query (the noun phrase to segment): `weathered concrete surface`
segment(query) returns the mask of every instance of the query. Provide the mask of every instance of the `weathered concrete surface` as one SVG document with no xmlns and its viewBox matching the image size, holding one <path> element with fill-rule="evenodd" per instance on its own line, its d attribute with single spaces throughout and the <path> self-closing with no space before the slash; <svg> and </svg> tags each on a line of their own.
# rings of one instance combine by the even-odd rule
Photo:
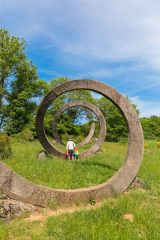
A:
<svg viewBox="0 0 160 240">
<path fill-rule="evenodd" d="M 91 127 L 89 133 L 85 139 L 77 145 L 82 146 L 86 144 L 90 143 L 91 140 L 94 134 L 96 125 L 95 122 L 92 122 Z"/>
<path fill-rule="evenodd" d="M 93 187 L 71 190 L 57 189 L 53 189 L 35 184 L 25 179 L 17 174 L 7 167 L 4 163 L 0 162 L 0 189 L 7 195 L 12 198 L 37 205 L 44 206 L 51 200 L 57 201 L 58 204 L 63 205 L 70 205 L 79 201 L 87 201 L 90 199 L 95 199 L 95 200 L 123 192 L 125 191 L 135 178 L 140 166 L 143 155 L 143 134 L 140 122 L 137 115 L 135 111 L 126 98 L 124 97 L 113 88 L 103 83 L 97 81 L 87 80 L 75 80 L 63 84 L 55 89 L 48 93 L 46 97 L 42 102 L 39 109 L 36 121 L 37 121 L 37 133 L 40 138 L 45 136 L 43 128 L 44 115 L 50 102 L 60 95 L 66 91 L 70 91 L 76 89 L 85 89 L 94 90 L 99 93 L 101 93 L 108 98 L 119 107 L 123 114 L 128 126 L 129 134 L 129 141 L 128 152 L 126 158 L 122 167 L 108 180 L 102 184 Z M 44 145 L 48 145 L 46 139 Z"/>
<path fill-rule="evenodd" d="M 41 208 L 33 206 L 32 204 L 24 203 L 20 201 L 14 200 L 9 198 L 4 194 L 3 195 L 3 197 L 1 194 L 0 205 L 0 220 L 2 220 L 6 223 L 10 223 L 8 222 L 14 219 L 18 216 L 21 216 L 22 214 L 27 212 L 30 213 L 36 212 L 41 209 Z M 4 196 L 5 195 L 5 198 Z"/>
<path fill-rule="evenodd" d="M 102 144 L 105 140 L 106 134 L 106 123 L 103 115 L 99 109 L 94 105 L 90 103 L 82 101 L 73 101 L 75 102 L 70 102 L 66 104 L 61 108 L 61 113 L 59 110 L 57 113 L 55 117 L 55 119 L 52 125 L 52 129 L 55 129 L 55 127 L 61 114 L 62 113 L 66 110 L 72 107 L 76 106 L 80 106 L 85 107 L 89 109 L 95 113 L 99 121 L 100 127 L 100 132 L 97 141 L 87 150 L 79 154 L 79 159 L 82 158 L 87 157 L 97 152 L 100 148 Z M 48 142 L 47 138 L 43 136 L 41 137 L 39 137 L 39 139 L 41 143 L 46 150 L 48 152 L 54 155 L 61 156 L 59 157 L 65 158 L 65 154 L 62 152 L 56 149 L 55 146 L 51 145 L 49 142 L 47 143 L 51 146 L 45 145 L 45 141 L 47 140 Z M 40 134 L 42 133 L 38 131 Z M 57 134 L 56 135 L 57 137 Z"/>
<path fill-rule="evenodd" d="M 69 106 L 67 102 L 66 104 L 59 109 L 55 115 L 54 119 L 52 123 L 52 127 L 53 135 L 55 141 L 60 144 L 64 144 L 61 139 L 60 135 L 58 134 L 57 125 L 60 117 L 63 112 L 68 109 L 68 105 Z M 82 142 L 78 143 L 78 146 L 82 146 L 89 143 L 91 140 L 94 134 L 95 130 L 95 122 L 92 122 L 90 130 L 88 135 L 87 136 Z"/>
</svg>

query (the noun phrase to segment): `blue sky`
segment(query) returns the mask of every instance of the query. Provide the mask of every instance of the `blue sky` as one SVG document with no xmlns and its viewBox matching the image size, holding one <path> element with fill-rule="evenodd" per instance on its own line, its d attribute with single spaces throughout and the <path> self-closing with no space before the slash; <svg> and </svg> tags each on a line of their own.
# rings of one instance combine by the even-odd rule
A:
<svg viewBox="0 0 160 240">
<path fill-rule="evenodd" d="M 139 108 L 142 116 L 150 116 L 154 114 L 160 116 L 160 0 L 65 0 L 0 0 L 0 27 L 6 28 L 11 34 L 25 38 L 27 45 L 26 54 L 38 68 L 40 78 L 48 81 L 56 77 L 65 76 L 74 79 L 94 79 L 105 82 L 130 98 Z"/>
</svg>

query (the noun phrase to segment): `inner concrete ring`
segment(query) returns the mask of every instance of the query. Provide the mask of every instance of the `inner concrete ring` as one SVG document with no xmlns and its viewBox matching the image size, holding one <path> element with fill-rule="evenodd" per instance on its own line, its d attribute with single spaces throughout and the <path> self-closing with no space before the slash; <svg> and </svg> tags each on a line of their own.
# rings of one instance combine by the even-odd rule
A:
<svg viewBox="0 0 160 240">
<path fill-rule="evenodd" d="M 98 151 L 102 144 L 105 140 L 106 134 L 106 125 L 104 117 L 100 110 L 94 105 L 90 104 L 92 103 L 78 101 L 74 102 L 69 102 L 67 108 L 71 108 L 69 107 L 80 105 L 78 106 L 83 106 L 93 111 L 96 115 L 99 121 L 100 125 L 100 133 L 96 142 L 87 150 L 79 154 L 79 159 L 90 156 Z M 44 116 L 45 115 L 39 115 L 39 111 L 38 110 L 37 117 L 37 123 L 38 125 L 36 125 L 37 133 L 39 139 L 42 145 L 46 150 L 49 153 L 53 155 L 58 156 L 62 158 L 66 157 L 65 156 L 64 152 L 62 152 L 54 147 L 48 140 L 45 134 L 42 134 L 42 129 L 37 127 L 39 127 L 39 125 L 39 124 Z M 46 96 L 40 105 L 39 110 L 41 109 L 41 105 L 43 109 L 44 107 L 43 102 L 44 102 L 47 96 Z M 66 110 L 64 107 L 64 111 Z"/>
<path fill-rule="evenodd" d="M 91 80 L 75 80 L 63 84 L 50 91 L 42 102 L 38 111 L 36 119 L 37 132 L 39 136 L 45 136 L 43 128 L 44 115 L 50 103 L 53 100 L 64 92 L 79 89 L 86 89 L 95 91 L 102 94 L 113 102 L 120 109 L 123 114 L 128 126 L 129 134 L 129 138 L 128 151 L 124 163 L 118 171 L 108 180 L 101 184 L 94 186 L 86 188 L 76 189 L 71 190 L 59 189 L 54 189 L 36 184 L 33 183 L 20 176 L 13 171 L 9 168 L 4 163 L 0 162 L 0 190 L 10 197 L 21 201 L 30 203 L 36 205 L 42 206 L 46 206 L 50 201 L 54 201 L 61 206 L 66 205 L 70 205 L 74 203 L 81 202 L 85 202 L 91 199 L 97 200 L 105 197 L 110 196 L 116 195 L 126 190 L 135 178 L 140 166 L 143 156 L 143 134 L 140 122 L 137 115 L 135 111 L 127 99 L 111 87 L 103 83 L 97 81 Z"/>
<path fill-rule="evenodd" d="M 105 132 L 106 132 L 106 124 L 105 120 L 100 112 L 100 110 L 92 104 L 87 102 L 81 101 L 73 101 L 75 102 L 70 102 L 65 104 L 59 109 L 55 115 L 54 120 L 53 118 L 52 125 L 53 135 L 56 142 L 59 143 L 64 144 L 61 139 L 58 133 L 57 126 L 59 119 L 62 113 L 68 109 L 73 107 L 78 106 L 85 107 L 91 110 L 96 114 L 97 113 L 99 113 L 101 116 L 101 118 L 99 118 L 103 120 L 103 122 L 99 124 L 102 125 L 102 128 L 105 124 L 105 129 L 102 130 Z M 81 146 L 82 146 L 89 143 L 91 140 L 94 134 L 95 130 L 95 122 L 92 122 L 91 127 L 89 133 L 85 139 L 81 142 L 76 145 Z M 100 136 L 100 139 L 102 139 L 104 138 Z M 102 131 L 99 133 L 102 134 Z M 96 109 L 96 113 L 94 112 Z M 101 143 L 102 145 L 102 140 Z"/>
<path fill-rule="evenodd" d="M 54 140 L 58 143 L 61 144 L 65 145 L 64 144 L 61 139 L 60 135 L 58 134 L 57 125 L 60 117 L 63 112 L 64 112 L 63 107 L 63 105 L 57 112 L 55 115 L 54 120 L 52 122 L 52 128 Z M 82 142 L 78 143 L 78 146 L 82 146 L 89 143 L 91 140 L 94 134 L 96 125 L 95 122 L 92 122 L 91 125 L 90 130 L 87 136 Z M 65 105 L 69 105 L 67 104 L 69 103 L 65 104 Z"/>
<path fill-rule="evenodd" d="M 91 125 L 89 133 L 87 136 L 82 142 L 78 143 L 78 146 L 82 146 L 86 144 L 90 143 L 91 140 L 94 135 L 96 126 L 95 122 L 92 122 Z"/>
<path fill-rule="evenodd" d="M 86 144 L 90 143 L 91 140 L 94 134 L 96 125 L 95 122 L 92 122 L 91 125 L 90 130 L 87 136 L 82 142 L 78 143 L 78 146 L 82 146 Z M 61 139 L 61 138 L 58 133 L 57 128 L 57 124 L 53 123 L 52 126 L 53 133 L 54 139 L 57 143 L 64 145 L 64 144 Z"/>
</svg>

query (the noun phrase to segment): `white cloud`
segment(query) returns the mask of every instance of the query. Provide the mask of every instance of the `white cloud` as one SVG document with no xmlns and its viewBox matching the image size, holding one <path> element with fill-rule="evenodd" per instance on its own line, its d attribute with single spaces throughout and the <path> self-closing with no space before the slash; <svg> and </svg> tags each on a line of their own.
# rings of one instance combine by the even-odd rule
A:
<svg viewBox="0 0 160 240">
<path fill-rule="evenodd" d="M 61 59 L 61 65 L 63 69 L 63 63 L 71 64 L 76 70 L 71 77 L 84 78 L 84 77 L 97 79 L 110 78 L 117 78 L 117 85 L 126 87 L 125 93 L 129 92 L 131 96 L 140 95 L 140 91 L 145 91 L 149 89 L 153 89 L 157 91 L 160 87 L 160 81 L 159 77 L 160 73 L 160 1 L 158 0 L 100 0 L 18 0 L 0 0 L 0 26 L 8 28 L 12 33 L 26 38 L 29 44 L 43 38 L 41 41 L 41 49 L 47 49 L 50 56 L 54 55 L 54 50 L 60 51 L 56 57 Z M 152 111 L 159 112 L 159 107 L 157 102 L 147 101 L 137 98 L 137 102 L 140 106 L 142 114 L 150 115 Z M 61 75 L 58 70 L 43 69 L 43 72 L 55 75 Z M 110 63 L 122 63 L 116 67 L 110 66 Z M 125 62 L 132 62 L 130 66 L 126 65 Z M 155 106 L 153 111 L 153 107 L 148 108 L 148 106 Z M 123 77 L 126 74 L 128 74 L 124 80 Z M 100 62 L 97 66 L 95 62 Z M 121 78 L 119 82 L 119 75 Z"/>
<path fill-rule="evenodd" d="M 102 69 L 98 69 L 94 70 L 94 69 L 91 71 L 87 71 L 87 70 L 83 72 L 76 74 L 76 77 L 74 74 L 74 78 L 75 77 L 78 79 L 84 78 L 85 79 L 93 79 L 107 77 L 111 77 L 113 74 L 113 70 L 111 69 L 106 69 L 100 68 Z M 71 78 L 73 78 L 73 75 L 71 75 Z"/>
<path fill-rule="evenodd" d="M 67 53 L 79 56 L 92 57 L 96 59 L 104 59 L 116 61 L 123 60 L 135 60 L 139 62 L 145 62 L 153 67 L 159 68 L 160 64 L 160 11 L 159 13 L 160 6 L 160 2 L 156 0 L 152 1 L 147 0 L 133 1 L 127 1 L 121 0 L 117 1 L 109 0 L 111 1 L 101 0 L 90 0 L 86 1 L 69 1 L 74 7 L 74 11 L 68 13 L 64 13 L 65 25 L 66 29 L 71 32 L 72 42 L 70 37 L 62 38 L 63 33 L 57 34 L 57 46 Z M 70 17 L 67 17 L 69 13 Z"/>
<path fill-rule="evenodd" d="M 41 68 L 37 71 L 40 73 L 41 73 L 53 76 L 54 77 L 59 77 L 60 75 L 61 74 L 53 70 L 50 70 Z"/>
<path fill-rule="evenodd" d="M 89 0 L 85 1 L 73 0 L 45 0 L 47 1 L 39 0 L 31 1 L 33 0 L 9 0 L 1 2 L 0 18 L 6 23 L 3 25 L 7 26 L 18 34 L 30 39 L 40 36 L 46 36 L 52 46 L 60 48 L 62 52 L 75 55 L 81 57 L 86 56 L 84 57 L 99 59 L 105 59 L 114 61 L 125 60 L 135 60 L 138 62 L 145 62 L 158 69 L 160 65 L 160 0 L 136 0 L 132 1 L 120 0 Z"/>
<path fill-rule="evenodd" d="M 149 117 L 153 115 L 155 115 L 160 116 L 160 106 L 159 102 L 153 101 L 147 101 L 143 100 L 138 96 L 134 96 L 136 97 L 130 97 L 131 101 L 135 104 L 137 105 L 137 106 L 140 111 L 140 116 L 143 117 Z"/>
</svg>

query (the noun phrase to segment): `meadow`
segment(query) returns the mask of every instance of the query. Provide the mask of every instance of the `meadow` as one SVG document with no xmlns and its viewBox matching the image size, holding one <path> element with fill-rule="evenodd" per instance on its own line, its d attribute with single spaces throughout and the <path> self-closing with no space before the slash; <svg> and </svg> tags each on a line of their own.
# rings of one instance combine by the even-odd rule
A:
<svg viewBox="0 0 160 240">
<path fill-rule="evenodd" d="M 91 209 L 84 209 L 70 213 L 65 213 L 60 215 L 48 217 L 43 221 L 38 220 L 31 222 L 26 220 L 26 216 L 19 217 L 8 224 L 0 222 L 0 239 L 3 240 L 43 240 L 68 240 L 72 239 L 85 240 L 105 240 L 126 239 L 130 240 L 141 239 L 147 240 L 160 239 L 160 149 L 155 141 L 147 141 L 145 144 L 144 158 L 140 169 L 138 175 L 143 187 L 131 187 L 124 193 L 114 198 L 110 198 L 103 201 L 100 205 L 94 201 L 86 204 L 95 204 L 95 208 Z M 122 164 L 127 150 L 127 143 L 104 143 L 100 151 L 95 155 L 80 161 L 61 160 L 55 157 L 49 157 L 44 160 L 37 160 L 37 154 L 42 148 L 38 141 L 30 142 L 19 142 L 15 141 L 12 145 L 13 152 L 12 156 L 3 161 L 15 171 L 33 182 L 55 188 L 73 189 L 81 187 L 85 187 L 95 185 L 104 181 L 112 176 L 119 168 Z M 132 221 L 126 220 L 124 217 L 125 214 L 131 214 L 133 218 Z"/>
<path fill-rule="evenodd" d="M 110 177 L 118 170 L 122 163 L 126 153 L 127 148 L 126 144 L 118 144 L 114 143 L 104 144 L 101 150 L 97 154 L 82 160 L 75 161 L 60 159 L 56 157 L 49 157 L 44 160 L 38 160 L 37 158 L 38 152 L 43 148 L 37 140 L 33 142 L 14 142 L 12 146 L 12 150 L 13 152 L 12 156 L 4 161 L 6 164 L 19 174 L 36 183 L 48 186 L 54 188 L 62 188 L 66 189 L 73 188 L 71 189 L 90 186 L 103 182 Z M 78 150 L 83 151 L 90 146 L 85 146 Z M 65 154 L 65 149 L 62 145 L 62 149 Z"/>
</svg>

